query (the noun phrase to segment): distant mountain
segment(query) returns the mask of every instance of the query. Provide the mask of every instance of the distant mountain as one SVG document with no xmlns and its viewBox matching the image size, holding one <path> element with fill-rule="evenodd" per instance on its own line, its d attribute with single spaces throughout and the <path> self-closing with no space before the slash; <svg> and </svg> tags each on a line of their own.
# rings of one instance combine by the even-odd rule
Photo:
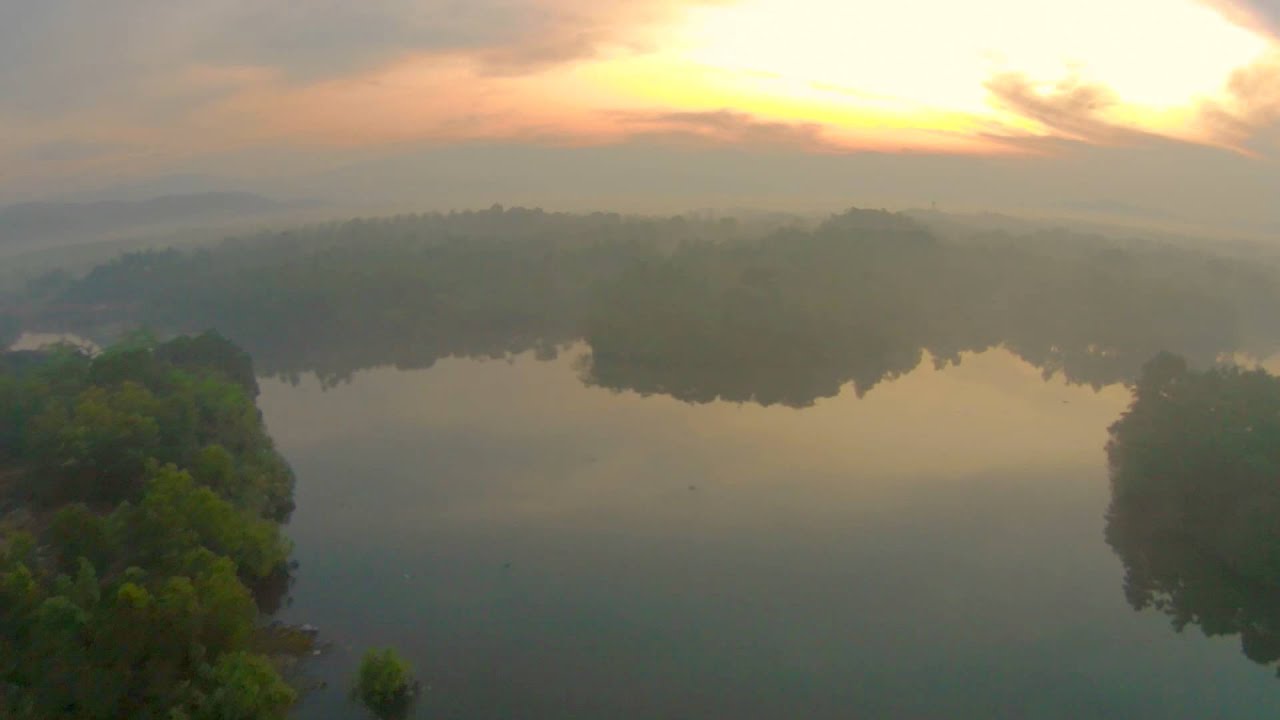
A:
<svg viewBox="0 0 1280 720">
<path fill-rule="evenodd" d="M 249 178 L 227 178 L 214 175 L 191 173 L 171 173 L 156 176 L 115 182 L 104 185 L 92 183 L 92 178 L 87 179 L 90 187 L 78 190 L 70 189 L 64 194 L 46 199 L 58 202 L 85 203 L 108 201 L 143 201 L 163 196 L 190 195 L 230 192 L 265 193 L 264 189 L 251 183 Z"/>
<path fill-rule="evenodd" d="M 109 201 L 85 203 L 23 203 L 0 208 L 0 247 L 75 242 L 118 237 L 125 234 L 226 221 L 280 210 L 283 206 L 272 200 L 255 194 L 230 192 L 209 192 L 196 194 L 170 195 L 139 201 Z"/>
</svg>

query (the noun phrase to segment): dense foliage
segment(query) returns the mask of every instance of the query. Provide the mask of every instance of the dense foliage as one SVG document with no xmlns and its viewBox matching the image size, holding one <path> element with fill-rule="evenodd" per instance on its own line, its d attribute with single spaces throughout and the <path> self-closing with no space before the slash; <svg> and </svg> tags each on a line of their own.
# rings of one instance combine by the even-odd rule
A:
<svg viewBox="0 0 1280 720">
<path fill-rule="evenodd" d="M 354 697 L 379 718 L 392 718 L 404 714 L 412 698 L 413 686 L 412 667 L 392 648 L 371 649 L 366 652 L 358 669 L 353 689 Z"/>
<path fill-rule="evenodd" d="M 32 719 L 183 718 L 221 720 L 283 717 L 295 696 L 266 659 L 249 652 L 259 610 L 247 585 L 278 572 L 290 550 L 277 525 L 291 508 L 292 473 L 274 449 L 255 406 L 257 387 L 247 355 L 215 334 L 160 343 L 138 336 L 92 357 L 69 348 L 39 353 L 10 353 L 0 362 L 0 475 L 9 512 L 0 547 L 0 716 Z"/>
<path fill-rule="evenodd" d="M 606 388 L 666 393 L 691 401 L 720 399 L 804 405 L 852 383 L 859 393 L 917 366 L 927 355 L 941 363 L 957 361 L 962 352 L 1004 346 L 1051 374 L 1094 386 L 1132 379 L 1148 357 L 1165 348 L 1205 362 L 1241 350 L 1263 353 L 1280 347 L 1280 317 L 1266 310 L 1280 303 L 1280 284 L 1273 266 L 1166 246 L 1057 233 L 1020 237 L 997 234 L 943 240 L 908 215 L 854 209 L 814 227 L 692 219 L 645 219 L 494 209 L 483 212 L 360 220 L 238 240 L 200 251 L 136 253 L 104 265 L 63 289 L 50 307 L 111 308 L 121 319 L 179 332 L 213 325 L 250 350 L 266 372 L 288 376 L 315 370 L 326 382 L 337 382 L 371 366 L 427 367 L 444 356 L 498 357 L 531 350 L 546 358 L 580 338 L 589 344 L 583 378 Z"/>
<path fill-rule="evenodd" d="M 315 370 L 328 382 L 339 382 L 363 367 L 388 364 L 404 367 L 428 367 L 441 358 L 455 355 L 497 357 L 533 349 L 553 355 L 555 345 L 576 338 L 580 311 L 589 303 L 593 286 L 655 249 L 682 240 L 720 238 L 733 226 L 717 222 L 631 220 L 608 214 L 580 216 L 496 208 L 489 211 L 357 220 L 235 240 L 209 250 L 132 253 L 97 268 L 60 298 L 69 307 L 110 304 L 132 320 L 178 332 L 214 326 L 250 351 L 266 373 L 288 375 Z"/>
<path fill-rule="evenodd" d="M 586 370 L 588 381 L 610 388 L 663 393 L 694 402 L 721 399 L 802 405 L 836 393 L 849 382 L 860 395 L 881 381 L 915 369 L 928 353 L 936 363 L 958 362 L 962 352 L 1003 346 L 1041 368 L 1047 376 L 1060 372 L 1072 381 L 1100 386 L 1130 378 L 1153 353 L 1171 347 L 1207 362 L 1224 353 L 1280 347 L 1280 323 L 1259 310 L 1280 301 L 1280 284 L 1271 270 L 1165 248 L 1124 250 L 1116 243 L 1068 248 L 1033 241 L 945 243 L 902 215 L 852 210 L 811 231 L 780 232 L 752 242 L 684 245 L 669 256 L 638 264 L 602 290 L 589 312 L 584 331 L 592 352 Z"/>
<path fill-rule="evenodd" d="M 1196 624 L 1208 635 L 1240 635 L 1246 656 L 1266 665 L 1280 661 L 1280 379 L 1261 371 L 1226 367 L 1197 372 L 1189 370 L 1184 359 L 1163 353 L 1148 364 L 1135 388 L 1134 404 L 1112 428 L 1108 449 L 1112 474 L 1112 501 L 1108 516 L 1107 539 L 1125 564 L 1125 593 L 1135 609 L 1154 607 L 1169 615 L 1177 629 Z"/>
</svg>

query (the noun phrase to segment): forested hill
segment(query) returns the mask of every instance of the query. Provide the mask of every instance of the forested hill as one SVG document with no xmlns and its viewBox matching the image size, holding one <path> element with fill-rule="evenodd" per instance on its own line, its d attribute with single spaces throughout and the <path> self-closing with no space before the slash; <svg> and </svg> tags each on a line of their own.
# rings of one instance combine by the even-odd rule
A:
<svg viewBox="0 0 1280 720">
<path fill-rule="evenodd" d="M 92 357 L 69 348 L 0 355 L 0 641 L 0 717 L 22 720 L 252 720 L 284 717 L 296 695 L 258 648 L 258 608 L 249 586 L 280 574 L 291 550 L 278 525 L 292 509 L 293 473 L 275 450 L 255 405 L 257 387 L 249 357 L 220 336 L 209 334 L 161 343 L 137 336 Z"/>
<path fill-rule="evenodd" d="M 571 215 L 495 207 L 488 211 L 357 220 L 233 240 L 209 249 L 128 254 L 70 282 L 35 284 L 49 322 L 58 322 L 57 309 L 96 308 L 118 323 L 142 323 L 170 333 L 216 327 L 251 351 L 266 374 L 292 376 L 314 370 L 327 382 L 338 382 L 360 369 L 382 365 L 424 368 L 447 356 L 496 357 L 532 350 L 548 358 L 569 343 L 585 341 L 584 381 L 613 389 L 662 393 L 697 402 L 719 399 L 804 405 L 852 383 L 861 393 L 929 358 L 952 363 L 965 352 L 1004 347 L 1051 374 L 1095 385 L 1131 380 L 1154 353 L 1170 349 L 1202 363 L 1242 351 L 1264 356 L 1280 348 L 1280 276 L 1272 265 L 1168 246 L 1069 235 L 941 239 L 908 215 L 855 209 L 810 227 L 791 222 L 749 224 L 729 219 L 632 218 L 606 214 Z"/>
</svg>

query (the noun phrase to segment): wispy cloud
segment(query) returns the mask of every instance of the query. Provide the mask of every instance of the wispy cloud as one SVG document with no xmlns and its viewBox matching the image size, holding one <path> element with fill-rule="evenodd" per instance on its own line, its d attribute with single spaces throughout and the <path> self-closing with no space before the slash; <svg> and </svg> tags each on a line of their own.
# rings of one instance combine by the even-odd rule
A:
<svg viewBox="0 0 1280 720">
<path fill-rule="evenodd" d="M 1034 121 L 1057 137 L 1095 144 L 1128 144 L 1150 136 L 1146 133 L 1124 126 L 1107 118 L 1107 113 L 1121 105 L 1118 96 L 1104 85 L 1083 82 L 1077 78 L 1070 78 L 1047 87 L 1039 86 L 1024 75 L 1017 73 L 1003 73 L 990 79 L 985 86 L 997 106 L 1022 118 Z"/>
<path fill-rule="evenodd" d="M 1233 73 L 1227 84 L 1228 93 L 1225 99 L 1206 103 L 1202 107 L 1201 120 L 1213 135 L 1226 145 L 1237 149 L 1257 153 L 1274 148 L 1258 146 L 1263 144 L 1272 145 L 1280 125 L 1280 52 L 1276 52 Z"/>
<path fill-rule="evenodd" d="M 670 111 L 645 112 L 631 111 L 608 113 L 610 118 L 624 127 L 627 135 L 634 139 L 736 145 L 764 150 L 788 149 L 816 152 L 848 151 L 845 147 L 827 137 L 823 126 L 817 123 L 792 123 L 763 120 L 747 113 L 725 109 L 716 111 L 694 112 Z"/>
<path fill-rule="evenodd" d="M 1263 31 L 1280 37 L 1280 0 L 1201 0 L 1207 4 L 1217 9 L 1232 21 L 1249 28 Z"/>
<path fill-rule="evenodd" d="M 0 3 L 0 104 L 43 112 L 79 109 L 108 100 L 180 65 L 204 65 L 269 67 L 302 84 L 364 72 L 413 54 L 471 55 L 487 72 L 509 75 L 538 70 L 557 63 L 592 57 L 610 48 L 643 48 L 654 43 L 652 33 L 688 6 L 713 3 L 719 0 L 394 0 L 311 0 L 305 4 L 288 0 L 219 0 L 215 2 L 171 2 L 167 0 L 43 0 Z"/>
</svg>

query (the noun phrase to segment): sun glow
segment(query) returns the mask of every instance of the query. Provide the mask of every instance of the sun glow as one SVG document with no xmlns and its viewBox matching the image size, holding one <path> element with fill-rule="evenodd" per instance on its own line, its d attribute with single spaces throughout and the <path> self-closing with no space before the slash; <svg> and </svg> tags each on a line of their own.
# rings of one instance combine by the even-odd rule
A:
<svg viewBox="0 0 1280 720">
<path fill-rule="evenodd" d="M 152 75 L 145 87 L 162 103 L 196 95 L 206 100 L 188 113 L 189 124 L 156 126 L 140 102 L 99 115 L 74 133 L 83 140 L 189 151 L 193 129 L 207 150 L 279 142 L 348 148 L 425 140 L 439 143 L 502 140 L 563 144 L 612 143 L 644 135 L 816 152 L 860 150 L 961 153 L 1053 153 L 1058 137 L 1098 144 L 1121 144 L 1151 134 L 1244 151 L 1251 132 L 1280 116 L 1269 100 L 1245 102 L 1229 93 L 1233 72 L 1260 67 L 1243 86 L 1262 88 L 1279 72 L 1280 45 L 1257 26 L 1234 23 L 1205 0 L 1080 0 L 1067 6 L 1056 0 L 920 0 L 635 0 L 663 9 L 652 22 L 627 25 L 628 13 L 605 24 L 613 30 L 596 43 L 576 40 L 526 61 L 494 65 L 495 47 L 406 52 L 377 65 L 315 78 L 300 78 L 273 66 L 178 65 Z M 66 132 L 49 122 L 0 132 L 0 143 L 32 142 Z M 535 0 L 572 8 L 580 0 Z"/>
<path fill-rule="evenodd" d="M 1272 46 L 1268 38 L 1236 25 L 1196 0 L 1082 0 L 1065 7 L 1055 0 L 992 0 L 889 3 L 858 0 L 743 0 L 698 6 L 687 11 L 683 23 L 666 34 L 654 53 L 626 53 L 600 60 L 579 71 L 626 103 L 685 111 L 733 109 L 769 120 L 820 123 L 830 137 L 851 145 L 910 144 L 955 149 L 980 149 L 989 135 L 1053 135 L 1053 128 L 1001 103 L 986 85 L 993 77 L 1013 72 L 1043 96 L 1067 86 L 1098 88 L 1107 101 L 1081 109 L 1098 121 L 1168 136 L 1202 140 L 1193 119 L 1200 104 L 1220 98 L 1232 72 L 1257 60 Z"/>
</svg>

